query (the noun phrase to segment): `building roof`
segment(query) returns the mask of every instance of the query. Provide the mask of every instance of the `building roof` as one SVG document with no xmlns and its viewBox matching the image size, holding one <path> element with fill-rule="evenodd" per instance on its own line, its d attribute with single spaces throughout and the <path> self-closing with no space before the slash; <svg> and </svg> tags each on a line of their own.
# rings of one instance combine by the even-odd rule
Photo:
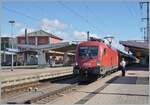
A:
<svg viewBox="0 0 150 105">
<path fill-rule="evenodd" d="M 47 36 L 61 40 L 63 40 L 63 39 L 59 37 L 47 32 L 43 30 L 38 30 L 40 31 L 36 31 L 34 32 L 28 33 L 28 36 Z M 26 36 L 24 34 L 22 35 L 16 37 L 19 37 Z"/>
<path fill-rule="evenodd" d="M 132 47 L 144 49 L 149 49 L 148 42 L 146 41 L 141 42 L 141 41 L 130 40 L 128 41 L 120 41 L 119 43 L 123 45 L 128 47 Z"/>
<path fill-rule="evenodd" d="M 58 43 L 43 45 L 37 45 L 39 46 L 35 45 L 29 45 L 23 44 L 25 45 L 22 44 L 17 46 L 20 48 L 24 48 L 30 50 L 51 50 L 61 52 L 75 52 L 75 51 L 77 44 L 72 43 L 68 42 L 60 42 L 62 43 Z"/>
<path fill-rule="evenodd" d="M 33 49 L 37 50 L 46 49 L 52 49 L 50 50 L 54 49 L 66 46 L 70 45 L 70 43 L 68 42 L 60 42 L 62 43 L 57 43 L 44 45 L 37 45 L 39 46 L 35 45 L 30 45 L 22 44 L 18 44 L 18 47 L 21 48 Z"/>
<path fill-rule="evenodd" d="M 1 36 L 1 38 L 13 38 L 10 36 Z"/>
</svg>

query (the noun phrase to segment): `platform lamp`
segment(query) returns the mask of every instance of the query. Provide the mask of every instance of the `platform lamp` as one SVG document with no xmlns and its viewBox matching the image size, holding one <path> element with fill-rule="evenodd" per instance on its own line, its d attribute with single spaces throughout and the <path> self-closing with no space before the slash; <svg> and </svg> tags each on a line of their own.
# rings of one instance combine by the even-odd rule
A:
<svg viewBox="0 0 150 105">
<path fill-rule="evenodd" d="M 13 25 L 15 22 L 16 21 L 12 20 L 8 22 L 11 24 L 11 38 L 12 36 L 11 43 L 11 47 L 13 51 L 13 44 L 14 44 L 13 37 Z M 11 57 L 12 55 L 11 64 L 11 71 L 13 71 L 13 61 L 14 63 L 13 58 L 13 53 L 12 51 Z"/>
</svg>

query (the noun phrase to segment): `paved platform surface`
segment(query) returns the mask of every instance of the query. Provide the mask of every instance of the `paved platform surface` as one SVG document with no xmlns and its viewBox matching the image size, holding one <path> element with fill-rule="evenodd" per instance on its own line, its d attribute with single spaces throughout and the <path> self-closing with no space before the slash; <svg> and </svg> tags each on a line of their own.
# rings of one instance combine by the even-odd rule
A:
<svg viewBox="0 0 150 105">
<path fill-rule="evenodd" d="M 148 68 L 137 67 L 133 67 L 128 70 L 125 77 L 123 77 L 121 76 L 121 72 L 119 71 L 107 77 L 92 83 L 78 90 L 75 90 L 74 92 L 66 94 L 64 96 L 57 99 L 47 104 L 61 105 L 82 104 L 96 105 L 103 104 L 148 104 L 149 102 L 149 73 Z"/>
<path fill-rule="evenodd" d="M 73 70 L 73 67 L 58 67 L 52 68 L 46 67 L 48 68 L 31 69 L 14 69 L 14 71 L 6 70 L 1 70 L 0 73 L 0 78 L 2 85 L 2 86 L 6 86 L 18 84 L 26 82 L 35 81 L 44 79 L 51 78 L 59 76 L 67 75 L 72 74 Z"/>
<path fill-rule="evenodd" d="M 47 67 L 46 68 L 42 68 L 32 69 L 14 69 L 14 71 L 8 70 L 1 70 L 0 73 L 0 78 L 2 79 L 6 77 L 7 78 L 14 76 L 20 76 L 21 74 L 21 77 L 23 73 L 25 75 L 32 74 L 37 74 L 45 72 L 58 72 L 60 70 L 66 70 L 70 69 L 69 70 L 74 68 L 72 67 L 57 67 L 53 68 Z"/>
</svg>

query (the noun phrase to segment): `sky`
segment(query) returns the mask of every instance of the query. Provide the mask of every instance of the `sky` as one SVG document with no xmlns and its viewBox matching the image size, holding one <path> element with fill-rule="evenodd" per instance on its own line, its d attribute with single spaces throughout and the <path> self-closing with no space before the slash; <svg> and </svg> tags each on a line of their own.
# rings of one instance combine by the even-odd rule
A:
<svg viewBox="0 0 150 105">
<path fill-rule="evenodd" d="M 16 20 L 13 28 L 13 32 L 14 36 L 24 34 L 24 29 L 27 28 L 29 32 L 36 31 L 41 29 L 58 36 L 64 39 L 64 41 L 81 41 L 86 40 L 86 34 L 88 30 L 91 36 L 100 38 L 104 38 L 106 36 L 114 36 L 113 42 L 113 46 L 123 50 L 123 48 L 120 44 L 119 46 L 119 41 L 124 40 L 142 40 L 143 35 L 140 29 L 141 27 L 145 26 L 145 22 L 141 22 L 142 17 L 146 16 L 145 10 L 143 5 L 143 10 L 141 10 L 139 5 L 139 1 L 126 1 L 121 0 L 103 1 L 97 0 L 91 1 L 93 0 L 85 1 L 86 0 L 68 1 L 62 0 L 58 1 L 42 0 L 37 1 L 31 0 L 26 0 L 22 1 L 16 0 L 3 0 L 1 8 L 2 14 L 2 31 L 1 29 L 2 36 L 10 36 L 11 32 L 11 26 L 9 22 L 11 20 Z"/>
</svg>

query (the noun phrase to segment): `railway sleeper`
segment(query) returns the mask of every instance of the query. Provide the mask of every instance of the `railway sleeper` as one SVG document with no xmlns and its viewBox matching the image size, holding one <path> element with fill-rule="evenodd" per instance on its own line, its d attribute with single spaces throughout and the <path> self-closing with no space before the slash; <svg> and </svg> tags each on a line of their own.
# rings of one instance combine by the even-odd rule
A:
<svg viewBox="0 0 150 105">
<path fill-rule="evenodd" d="M 34 97 L 31 99 L 24 102 L 22 103 L 25 104 L 29 104 L 39 102 L 39 101 L 44 99 L 48 97 L 50 97 L 54 99 L 54 98 L 62 96 L 62 94 L 64 94 L 65 93 L 73 90 L 73 88 L 75 88 L 77 84 L 75 85 L 73 85 L 62 88 L 48 93 L 44 94 L 40 96 Z"/>
</svg>

